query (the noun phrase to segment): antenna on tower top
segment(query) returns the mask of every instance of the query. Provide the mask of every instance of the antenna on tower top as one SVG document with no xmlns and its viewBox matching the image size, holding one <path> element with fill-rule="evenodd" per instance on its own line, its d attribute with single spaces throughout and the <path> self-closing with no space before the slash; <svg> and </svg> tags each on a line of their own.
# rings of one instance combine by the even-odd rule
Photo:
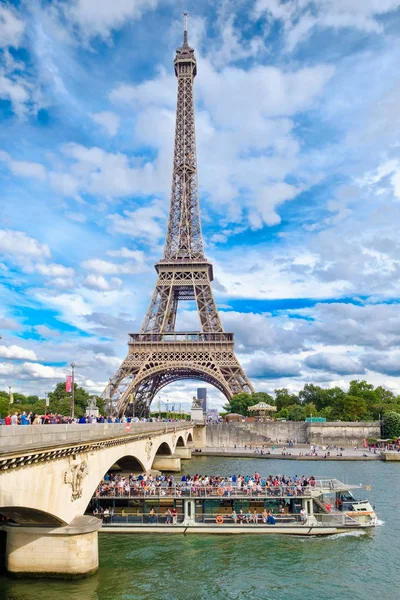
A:
<svg viewBox="0 0 400 600">
<path fill-rule="evenodd" d="M 186 11 L 184 14 L 184 45 L 188 45 L 187 27 L 187 20 L 188 14 Z"/>
</svg>

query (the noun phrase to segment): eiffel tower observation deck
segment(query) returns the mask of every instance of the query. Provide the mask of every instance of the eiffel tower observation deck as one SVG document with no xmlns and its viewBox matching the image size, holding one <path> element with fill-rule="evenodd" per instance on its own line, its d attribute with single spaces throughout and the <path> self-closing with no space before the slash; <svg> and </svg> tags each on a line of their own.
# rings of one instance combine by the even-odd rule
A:
<svg viewBox="0 0 400 600">
<path fill-rule="evenodd" d="M 212 292 L 213 271 L 212 264 L 205 258 L 201 226 L 198 189 L 193 83 L 198 70 L 194 50 L 188 45 L 187 16 L 185 12 L 183 45 L 176 50 L 174 66 L 178 84 L 174 152 L 171 197 L 168 223 L 163 256 L 155 266 L 158 277 L 151 301 L 140 331 L 129 335 L 127 356 L 103 393 L 103 397 L 122 415 L 131 404 L 135 416 L 148 416 L 153 397 L 165 386 L 177 380 L 188 379 L 200 380 L 212 384 L 222 392 L 229 401 L 235 393 L 254 391 L 234 353 L 234 334 L 224 332 Z M 196 332 L 177 332 L 175 328 L 178 305 L 182 301 L 195 301 L 202 331 Z"/>
</svg>

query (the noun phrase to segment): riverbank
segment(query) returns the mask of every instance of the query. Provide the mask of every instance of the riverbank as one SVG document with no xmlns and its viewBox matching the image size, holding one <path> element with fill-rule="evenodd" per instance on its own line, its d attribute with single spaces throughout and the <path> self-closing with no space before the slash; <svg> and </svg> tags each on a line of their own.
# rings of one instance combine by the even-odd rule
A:
<svg viewBox="0 0 400 600">
<path fill-rule="evenodd" d="M 375 454 L 361 449 L 351 449 L 347 448 L 340 452 L 341 456 L 336 456 L 336 450 L 318 451 L 316 455 L 306 456 L 305 453 L 309 451 L 308 445 L 303 447 L 299 445 L 289 449 L 283 453 L 281 448 L 269 449 L 263 454 L 254 450 L 239 448 L 228 448 L 224 449 L 218 448 L 206 448 L 199 452 L 192 453 L 192 459 L 198 456 L 242 458 L 272 459 L 287 460 L 324 461 L 363 461 L 384 460 L 380 453 Z M 326 455 L 330 451 L 330 456 Z"/>
</svg>

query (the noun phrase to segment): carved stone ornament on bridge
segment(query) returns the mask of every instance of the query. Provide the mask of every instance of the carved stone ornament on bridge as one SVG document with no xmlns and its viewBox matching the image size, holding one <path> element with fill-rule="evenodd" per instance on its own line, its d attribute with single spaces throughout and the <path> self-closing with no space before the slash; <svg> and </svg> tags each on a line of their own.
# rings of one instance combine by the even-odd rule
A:
<svg viewBox="0 0 400 600">
<path fill-rule="evenodd" d="M 88 474 L 88 466 L 86 461 L 84 461 L 79 464 L 71 466 L 69 470 L 65 472 L 64 477 L 64 484 L 70 484 L 72 488 L 71 502 L 81 498 L 82 494 L 83 480 Z"/>
<path fill-rule="evenodd" d="M 147 460 L 150 460 L 151 456 L 151 454 L 153 443 L 151 440 L 146 441 L 145 450 L 147 454 Z"/>
</svg>

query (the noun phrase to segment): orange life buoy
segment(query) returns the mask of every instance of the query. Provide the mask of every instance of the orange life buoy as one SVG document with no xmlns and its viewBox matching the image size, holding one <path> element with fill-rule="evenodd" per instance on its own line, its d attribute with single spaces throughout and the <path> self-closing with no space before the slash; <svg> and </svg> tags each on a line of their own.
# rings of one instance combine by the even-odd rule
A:
<svg viewBox="0 0 400 600">
<path fill-rule="evenodd" d="M 220 487 L 217 489 L 217 493 L 219 496 L 223 496 L 225 492 L 224 488 Z"/>
<path fill-rule="evenodd" d="M 222 515 L 218 515 L 216 518 L 216 522 L 217 524 L 221 524 L 225 521 L 224 520 Z"/>
</svg>

